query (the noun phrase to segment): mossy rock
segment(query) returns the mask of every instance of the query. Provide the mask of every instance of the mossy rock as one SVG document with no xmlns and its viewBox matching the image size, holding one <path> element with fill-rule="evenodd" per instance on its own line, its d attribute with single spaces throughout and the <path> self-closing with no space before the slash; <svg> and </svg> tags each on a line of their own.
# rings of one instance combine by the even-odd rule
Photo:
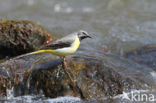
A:
<svg viewBox="0 0 156 103">
<path fill-rule="evenodd" d="M 36 50 L 45 44 L 45 43 L 50 42 L 51 42 L 51 37 L 49 33 L 41 26 L 33 22 L 25 20 L 0 20 L 0 54 L 0 58 L 10 57 L 15 56 L 29 52 Z"/>
</svg>

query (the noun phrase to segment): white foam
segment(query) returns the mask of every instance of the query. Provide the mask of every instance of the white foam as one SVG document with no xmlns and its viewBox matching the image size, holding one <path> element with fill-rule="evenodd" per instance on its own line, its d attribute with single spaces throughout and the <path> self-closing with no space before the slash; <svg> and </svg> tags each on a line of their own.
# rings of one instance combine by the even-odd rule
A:
<svg viewBox="0 0 156 103">
<path fill-rule="evenodd" d="M 31 6 L 34 5 L 35 1 L 33 0 L 28 0 L 27 3 L 30 7 Z"/>
<path fill-rule="evenodd" d="M 49 99 L 45 100 L 45 102 L 56 103 L 73 103 L 80 102 L 80 98 L 76 97 L 68 96 L 64 96 L 66 97 L 60 97 L 53 99 Z"/>
<path fill-rule="evenodd" d="M 152 74 L 153 79 L 155 79 L 156 81 L 156 72 L 150 72 L 151 76 Z"/>
<path fill-rule="evenodd" d="M 60 4 L 56 4 L 54 7 L 54 11 L 56 12 L 60 12 L 61 11 L 61 7 Z"/>
<path fill-rule="evenodd" d="M 73 12 L 73 8 L 70 7 L 66 5 L 56 4 L 54 7 L 54 11 L 57 12 L 68 13 L 72 13 Z"/>
<path fill-rule="evenodd" d="M 11 97 L 6 99 L 6 103 L 11 103 L 9 102 L 14 103 L 22 102 L 25 103 L 43 103 L 41 102 L 46 103 L 76 103 L 80 102 L 81 99 L 77 97 L 68 96 L 55 98 L 47 98 L 49 99 L 45 98 L 42 94 L 42 96 L 37 96 L 39 95 L 35 96 L 37 95 L 24 95 L 26 96 L 21 96 L 15 97 L 11 96 Z"/>
<path fill-rule="evenodd" d="M 83 7 L 83 12 L 88 12 L 86 13 L 93 12 L 93 9 L 89 7 L 85 7 L 84 9 Z"/>
<path fill-rule="evenodd" d="M 13 87 L 11 89 L 7 89 L 7 99 L 11 99 L 14 98 Z"/>
</svg>

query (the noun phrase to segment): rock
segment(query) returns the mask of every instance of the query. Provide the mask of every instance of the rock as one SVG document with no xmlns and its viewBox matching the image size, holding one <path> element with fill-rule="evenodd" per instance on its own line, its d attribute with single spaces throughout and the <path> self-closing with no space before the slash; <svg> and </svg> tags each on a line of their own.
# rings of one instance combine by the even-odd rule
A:
<svg viewBox="0 0 156 103">
<path fill-rule="evenodd" d="M 134 61 L 143 65 L 144 65 L 148 66 L 152 68 L 156 71 L 156 44 L 148 44 L 150 45 L 146 45 L 142 47 L 132 50 L 126 53 L 125 52 L 125 57 L 126 57 Z"/>
<path fill-rule="evenodd" d="M 36 50 L 41 46 L 43 46 L 43 44 L 50 43 L 51 41 L 51 36 L 49 34 L 42 26 L 38 25 L 37 24 L 30 21 L 24 20 L 0 20 L 0 54 L 0 59 L 7 57 L 11 57 L 15 56 L 29 52 Z"/>
<path fill-rule="evenodd" d="M 4 91 L 0 92 L 1 95 L 6 94 L 5 91 L 13 86 L 14 92 L 14 96 L 17 96 L 29 94 L 36 94 L 43 93 L 46 97 L 50 97 L 54 98 L 60 96 L 67 96 L 67 95 L 79 97 L 87 99 L 99 99 L 103 98 L 110 97 L 123 93 L 123 91 L 127 92 L 133 89 L 152 89 L 155 87 L 156 83 L 153 78 L 148 75 L 153 71 L 148 68 L 144 68 L 137 64 L 135 64 L 124 59 L 118 58 L 111 55 L 106 55 L 102 54 L 99 58 L 95 57 L 83 56 L 72 56 L 67 58 L 67 63 L 69 71 L 68 70 L 68 75 L 65 73 L 61 65 L 62 61 L 49 54 L 43 55 L 37 55 L 31 56 L 16 60 L 13 59 L 0 64 L 0 75 L 7 80 L 1 82 L 6 84 L 9 86 L 3 86 L 0 82 L 0 87 L 2 87 Z M 34 63 L 34 62 L 39 60 L 39 62 Z M 73 80 L 71 82 L 70 78 Z"/>
</svg>

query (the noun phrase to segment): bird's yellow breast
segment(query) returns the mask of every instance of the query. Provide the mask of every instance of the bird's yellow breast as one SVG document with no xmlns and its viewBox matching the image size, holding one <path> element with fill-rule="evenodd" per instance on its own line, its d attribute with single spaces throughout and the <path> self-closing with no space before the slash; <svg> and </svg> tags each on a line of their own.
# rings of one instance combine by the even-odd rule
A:
<svg viewBox="0 0 156 103">
<path fill-rule="evenodd" d="M 78 48 L 80 44 L 80 41 L 78 37 L 76 37 L 74 42 L 72 43 L 70 47 L 60 48 L 61 49 L 52 50 L 55 52 L 51 54 L 53 54 L 59 56 L 66 56 L 71 54 L 75 52 Z"/>
</svg>

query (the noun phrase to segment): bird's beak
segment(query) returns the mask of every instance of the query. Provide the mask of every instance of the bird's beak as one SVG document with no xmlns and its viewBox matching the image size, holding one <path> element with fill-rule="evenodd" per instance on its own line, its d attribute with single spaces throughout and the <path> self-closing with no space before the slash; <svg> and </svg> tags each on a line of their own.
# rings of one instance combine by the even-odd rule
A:
<svg viewBox="0 0 156 103">
<path fill-rule="evenodd" d="M 89 38 L 93 38 L 92 37 L 88 35 L 87 37 Z"/>
</svg>

